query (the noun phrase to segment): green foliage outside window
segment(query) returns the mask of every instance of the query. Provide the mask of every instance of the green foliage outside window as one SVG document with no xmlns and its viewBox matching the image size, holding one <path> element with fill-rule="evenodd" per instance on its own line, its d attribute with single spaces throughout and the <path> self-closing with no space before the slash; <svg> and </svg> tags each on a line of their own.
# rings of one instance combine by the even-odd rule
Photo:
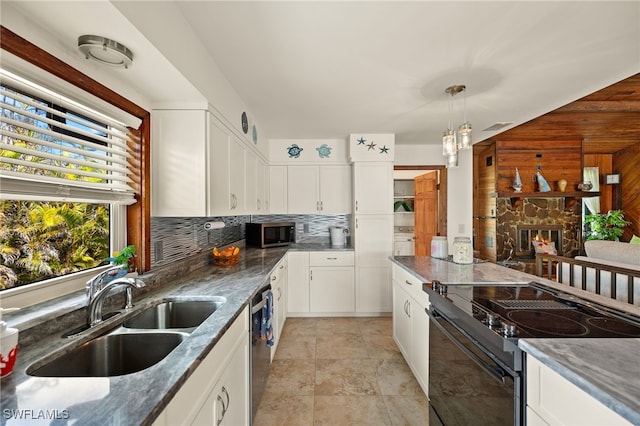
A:
<svg viewBox="0 0 640 426">
<path fill-rule="evenodd" d="M 70 273 L 92 268 L 104 263 L 109 254 L 109 205 L 103 205 L 80 203 L 9 201 L 0 201 L 0 290 L 19 286 Z"/>
</svg>

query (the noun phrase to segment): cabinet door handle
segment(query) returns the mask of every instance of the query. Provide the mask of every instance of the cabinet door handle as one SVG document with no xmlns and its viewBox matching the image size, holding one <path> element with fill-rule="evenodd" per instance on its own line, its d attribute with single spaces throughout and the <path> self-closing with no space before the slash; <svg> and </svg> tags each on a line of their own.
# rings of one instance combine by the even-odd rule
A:
<svg viewBox="0 0 640 426">
<path fill-rule="evenodd" d="M 407 305 L 408 301 L 406 300 L 405 300 L 403 308 L 406 315 L 407 314 L 408 316 L 407 311 Z"/>
<path fill-rule="evenodd" d="M 323 201 L 320 201 L 320 211 L 323 211 Z"/>
<path fill-rule="evenodd" d="M 283 269 L 284 268 L 284 264 L 281 264 L 279 267 L 279 269 Z"/>
<path fill-rule="evenodd" d="M 282 292 L 280 287 L 277 288 L 278 292 L 278 296 L 277 300 L 280 301 L 282 296 Z"/>
<path fill-rule="evenodd" d="M 406 280 L 405 281 L 406 284 L 411 286 L 412 285 L 413 285 L 410 281 Z"/>
<path fill-rule="evenodd" d="M 313 270 L 310 270 L 310 280 L 314 279 L 313 278 L 313 275 L 312 277 L 313 273 Z"/>
<path fill-rule="evenodd" d="M 222 410 L 218 419 L 216 419 L 216 425 L 219 426 L 222 422 L 226 413 L 227 409 L 227 408 L 223 399 L 221 395 L 219 393 L 217 396 L 217 400 L 222 406 Z"/>
<path fill-rule="evenodd" d="M 320 211 L 320 201 L 317 201 L 316 206 L 316 210 L 319 211 Z"/>
<path fill-rule="evenodd" d="M 410 319 L 411 318 L 410 309 L 411 305 L 410 300 L 407 300 L 407 315 Z"/>
<path fill-rule="evenodd" d="M 275 275 L 273 275 L 271 279 L 272 281 L 276 281 L 277 280 L 277 276 Z"/>
<path fill-rule="evenodd" d="M 355 210 L 358 211 L 358 202 L 356 199 L 355 206 Z"/>
</svg>

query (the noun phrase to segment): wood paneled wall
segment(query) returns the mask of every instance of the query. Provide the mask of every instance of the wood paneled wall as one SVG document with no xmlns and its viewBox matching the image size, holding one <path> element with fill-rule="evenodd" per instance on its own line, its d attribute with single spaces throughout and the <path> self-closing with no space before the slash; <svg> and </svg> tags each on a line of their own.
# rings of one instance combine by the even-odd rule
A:
<svg viewBox="0 0 640 426">
<path fill-rule="evenodd" d="M 625 212 L 625 219 L 631 222 L 631 225 L 625 228 L 625 232 L 621 238 L 622 241 L 630 241 L 633 235 L 640 235 L 640 143 L 613 154 L 613 172 L 621 174 L 621 184 L 619 185 L 621 205 L 622 210 Z"/>
<path fill-rule="evenodd" d="M 496 144 L 497 166 L 497 192 L 513 192 L 512 186 L 516 167 L 519 171 L 523 185 L 522 192 L 534 192 L 539 189 L 535 177 L 539 165 L 542 174 L 549 184 L 552 191 L 557 191 L 557 181 L 564 178 L 567 182 L 567 192 L 575 191 L 577 186 L 582 180 L 582 140 L 498 140 Z"/>
<path fill-rule="evenodd" d="M 473 204 L 474 242 L 474 255 L 479 258 L 495 262 L 496 260 L 496 179 L 496 143 L 486 143 L 476 144 L 473 148 L 474 152 L 473 159 L 474 163 L 473 172 L 474 173 Z"/>
<path fill-rule="evenodd" d="M 605 175 L 613 173 L 613 154 L 589 154 L 584 156 L 584 167 L 598 167 L 600 177 L 599 182 L 600 194 L 600 208 L 601 212 L 606 212 L 614 208 L 613 203 L 613 193 L 617 188 L 611 185 L 607 185 L 604 181 L 605 179 Z"/>
</svg>

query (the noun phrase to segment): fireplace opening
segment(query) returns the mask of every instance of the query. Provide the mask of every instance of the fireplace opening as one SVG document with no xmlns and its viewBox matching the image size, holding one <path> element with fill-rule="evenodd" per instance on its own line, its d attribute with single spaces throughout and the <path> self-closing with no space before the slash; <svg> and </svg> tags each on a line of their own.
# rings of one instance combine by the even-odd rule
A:
<svg viewBox="0 0 640 426">
<path fill-rule="evenodd" d="M 539 225 L 517 225 L 516 230 L 516 237 L 515 256 L 519 258 L 535 258 L 535 251 L 532 242 L 539 241 L 550 243 L 554 243 L 558 254 L 562 255 L 563 251 L 563 225 Z"/>
</svg>

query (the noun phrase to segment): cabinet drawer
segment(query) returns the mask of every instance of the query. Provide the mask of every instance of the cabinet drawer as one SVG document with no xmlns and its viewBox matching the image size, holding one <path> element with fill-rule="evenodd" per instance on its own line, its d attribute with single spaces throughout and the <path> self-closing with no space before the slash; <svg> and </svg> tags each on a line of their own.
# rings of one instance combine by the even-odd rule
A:
<svg viewBox="0 0 640 426">
<path fill-rule="evenodd" d="M 414 298 L 419 302 L 424 305 L 425 308 L 429 306 L 429 302 L 428 295 L 422 289 L 423 281 L 419 279 L 402 268 L 394 264 L 392 270 L 393 281 L 400 285 Z"/>
<path fill-rule="evenodd" d="M 321 252 L 310 252 L 309 255 L 310 266 L 354 266 L 354 251 L 323 251 Z"/>
</svg>

